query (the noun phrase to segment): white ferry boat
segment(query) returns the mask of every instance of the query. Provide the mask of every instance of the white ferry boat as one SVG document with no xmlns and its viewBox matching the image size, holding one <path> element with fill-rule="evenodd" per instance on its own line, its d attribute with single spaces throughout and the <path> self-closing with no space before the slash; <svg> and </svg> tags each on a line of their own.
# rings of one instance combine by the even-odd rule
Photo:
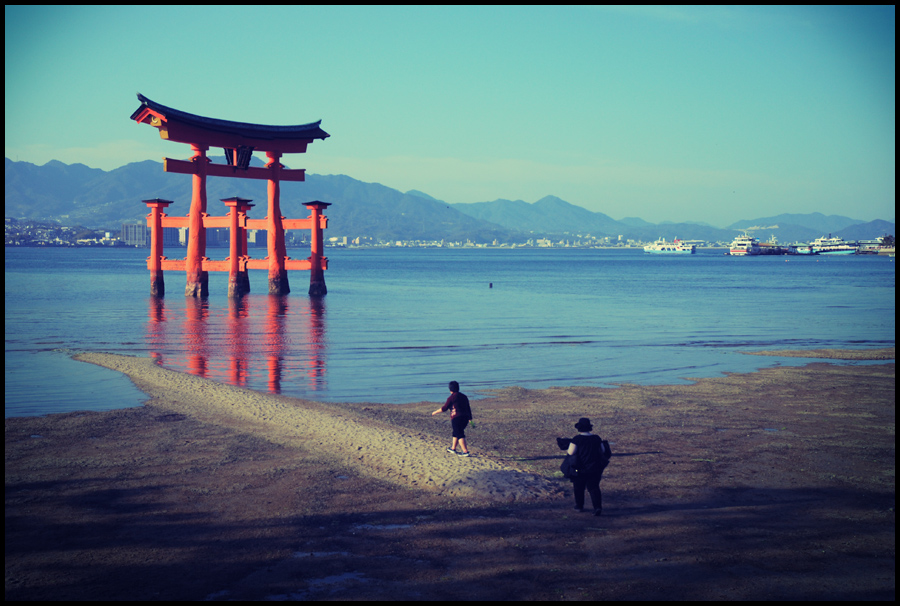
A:
<svg viewBox="0 0 900 606">
<path fill-rule="evenodd" d="M 664 254 L 695 254 L 696 250 L 695 246 L 685 244 L 677 238 L 671 243 L 666 242 L 664 238 L 661 238 L 654 243 L 644 247 L 644 251 L 649 253 Z"/>
<path fill-rule="evenodd" d="M 853 244 L 846 242 L 841 237 L 832 237 L 830 233 L 827 237 L 821 237 L 815 240 L 811 245 L 813 251 L 817 254 L 855 254 L 859 248 L 857 244 Z"/>
<path fill-rule="evenodd" d="M 801 255 L 812 255 L 817 254 L 813 249 L 812 245 L 806 244 L 800 244 L 796 245 L 793 245 L 789 247 L 790 254 Z"/>
<path fill-rule="evenodd" d="M 759 255 L 761 251 L 758 240 L 746 234 L 736 237 L 731 244 L 729 254 L 735 256 Z"/>
</svg>

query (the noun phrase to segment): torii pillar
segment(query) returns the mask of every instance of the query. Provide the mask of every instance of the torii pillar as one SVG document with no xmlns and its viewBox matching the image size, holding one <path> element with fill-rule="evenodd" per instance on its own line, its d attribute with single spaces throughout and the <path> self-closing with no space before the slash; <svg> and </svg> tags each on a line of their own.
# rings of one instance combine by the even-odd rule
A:
<svg viewBox="0 0 900 606">
<path fill-rule="evenodd" d="M 189 214 L 188 238 L 185 262 L 186 279 L 185 296 L 208 297 L 208 272 L 202 270 L 202 263 L 206 253 L 206 231 L 203 225 L 203 218 L 207 213 L 207 194 L 206 189 L 207 167 L 210 160 L 206 157 L 207 145 L 190 144 L 194 154 L 190 161 L 193 165 L 194 171 L 192 177 L 192 196 Z"/>
<path fill-rule="evenodd" d="M 310 219 L 312 224 L 311 231 L 310 280 L 309 296 L 319 296 L 327 294 L 327 290 L 324 278 L 323 263 L 323 254 L 324 246 L 322 229 L 325 218 L 320 213 L 332 204 L 319 201 L 304 203 L 311 211 Z"/>
<path fill-rule="evenodd" d="M 163 238 L 162 219 L 165 215 L 164 210 L 173 202 L 157 198 L 143 201 L 151 210 L 149 217 L 151 226 L 150 257 L 148 257 L 148 267 L 151 273 L 151 296 L 158 297 L 164 297 L 165 289 L 162 265 L 163 258 Z"/>
<path fill-rule="evenodd" d="M 230 227 L 229 281 L 228 288 L 228 298 L 238 298 L 250 292 L 249 279 L 247 273 L 247 247 L 246 243 L 247 233 L 245 228 L 247 211 L 254 206 L 248 199 L 235 197 L 221 200 L 229 207 Z"/>
<path fill-rule="evenodd" d="M 290 293 L 287 271 L 285 266 L 286 248 L 284 234 L 284 230 L 280 208 L 280 172 L 283 167 L 280 163 L 281 152 L 267 150 L 266 155 L 268 159 L 266 166 L 269 171 L 270 176 L 267 182 L 268 201 L 267 218 L 267 242 L 269 266 L 268 283 L 268 290 L 269 294 L 285 295 Z"/>
</svg>

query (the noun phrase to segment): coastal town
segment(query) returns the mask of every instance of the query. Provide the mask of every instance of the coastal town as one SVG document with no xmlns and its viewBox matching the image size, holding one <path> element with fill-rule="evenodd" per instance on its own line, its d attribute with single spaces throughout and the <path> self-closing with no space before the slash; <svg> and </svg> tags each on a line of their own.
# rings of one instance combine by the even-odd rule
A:
<svg viewBox="0 0 900 606">
<path fill-rule="evenodd" d="M 123 223 L 118 231 L 64 225 L 54 222 L 16 219 L 7 217 L 5 221 L 5 246 L 57 247 L 110 246 L 149 248 L 150 230 L 145 224 Z M 650 252 L 663 241 L 649 242 L 623 237 L 596 237 L 589 234 L 567 234 L 563 236 L 526 238 L 519 242 L 501 242 L 496 239 L 490 242 L 438 240 L 386 240 L 363 236 L 334 236 L 325 239 L 325 246 L 335 248 L 388 248 L 392 247 L 423 248 L 597 248 L 642 249 Z M 815 243 L 777 244 L 772 237 L 769 242 L 759 242 L 752 237 L 748 254 L 814 254 L 809 248 Z M 861 254 L 888 254 L 894 251 L 894 237 L 889 235 L 880 238 L 846 243 L 855 252 Z M 683 240 L 678 242 L 689 250 L 704 249 L 723 249 L 730 252 L 734 250 L 735 243 L 745 238 L 740 236 L 731 242 L 725 241 Z M 164 228 L 164 243 L 166 247 L 185 247 L 187 229 Z M 228 229 L 208 229 L 208 247 L 228 247 Z M 266 248 L 266 231 L 249 229 L 248 244 L 251 248 Z M 285 238 L 289 246 L 308 246 L 308 240 L 288 231 Z"/>
</svg>

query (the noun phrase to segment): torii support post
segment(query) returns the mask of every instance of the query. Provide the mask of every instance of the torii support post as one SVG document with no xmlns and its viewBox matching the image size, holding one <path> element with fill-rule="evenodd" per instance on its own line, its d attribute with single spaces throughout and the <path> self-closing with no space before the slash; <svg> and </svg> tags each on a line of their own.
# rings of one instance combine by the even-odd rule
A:
<svg viewBox="0 0 900 606">
<path fill-rule="evenodd" d="M 250 204 L 251 200 L 235 197 L 221 200 L 230 208 L 229 214 L 230 220 L 230 244 L 228 298 L 238 298 L 250 292 L 249 281 L 247 273 L 247 266 L 246 243 L 247 233 L 245 228 L 247 211 L 255 205 Z"/>
<path fill-rule="evenodd" d="M 243 206 L 238 208 L 241 235 L 240 242 L 240 254 L 242 261 L 242 268 L 238 275 L 243 285 L 244 293 L 250 293 L 250 286 L 247 262 L 249 261 L 248 248 L 247 214 L 254 205 L 249 204 L 250 200 L 246 200 L 246 202 Z"/>
<path fill-rule="evenodd" d="M 284 228 L 280 208 L 280 172 L 283 167 L 280 163 L 281 152 L 267 150 L 266 155 L 268 159 L 266 167 L 270 172 L 267 188 L 268 196 L 267 223 L 267 240 L 269 267 L 268 281 L 269 285 L 269 294 L 285 295 L 290 293 L 289 281 L 285 264 L 286 250 L 284 234 Z"/>
<path fill-rule="evenodd" d="M 313 296 L 321 296 L 327 294 L 323 268 L 323 254 L 324 246 L 322 230 L 322 222 L 327 219 L 320 213 L 331 204 L 326 202 L 314 201 L 305 204 L 311 211 L 311 225 L 310 283 L 308 295 Z"/>
<path fill-rule="evenodd" d="M 187 248 L 185 262 L 186 278 L 185 295 L 193 297 L 208 297 L 208 272 L 202 270 L 202 263 L 206 253 L 206 233 L 203 223 L 203 216 L 207 214 L 207 200 L 206 183 L 208 159 L 205 154 L 209 146 L 191 144 L 194 155 L 191 159 L 193 166 L 191 206 L 189 212 L 189 226 Z"/>
<path fill-rule="evenodd" d="M 151 229 L 150 255 L 148 259 L 148 268 L 151 273 L 151 296 L 158 297 L 164 297 L 165 289 L 162 265 L 163 258 L 163 236 L 162 219 L 165 215 L 164 211 L 173 201 L 157 199 L 143 201 L 151 210 L 148 219 Z"/>
</svg>

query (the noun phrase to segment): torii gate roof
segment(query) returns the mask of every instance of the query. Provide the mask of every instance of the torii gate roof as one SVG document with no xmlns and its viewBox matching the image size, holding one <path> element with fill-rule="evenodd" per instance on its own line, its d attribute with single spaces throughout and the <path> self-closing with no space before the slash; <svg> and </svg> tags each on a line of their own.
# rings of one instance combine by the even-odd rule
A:
<svg viewBox="0 0 900 606">
<path fill-rule="evenodd" d="M 316 139 L 324 139 L 331 136 L 320 128 L 321 120 L 312 123 L 288 126 L 264 125 L 231 121 L 200 116 L 179 110 L 157 103 L 138 93 L 141 106 L 131 115 L 131 119 L 139 123 L 147 123 L 159 129 L 161 138 L 184 143 L 235 149 L 239 147 L 249 147 L 259 151 L 275 151 L 284 153 L 305 152 L 307 144 Z"/>
</svg>

